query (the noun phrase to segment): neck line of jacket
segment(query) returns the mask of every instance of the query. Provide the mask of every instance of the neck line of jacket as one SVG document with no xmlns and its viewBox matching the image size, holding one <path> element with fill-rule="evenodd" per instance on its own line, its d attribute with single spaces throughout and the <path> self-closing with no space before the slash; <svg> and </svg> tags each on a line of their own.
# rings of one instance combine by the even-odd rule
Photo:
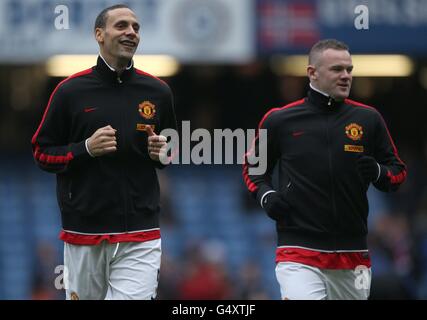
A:
<svg viewBox="0 0 427 320">
<path fill-rule="evenodd" d="M 337 101 L 330 96 L 326 96 L 323 94 L 315 90 L 310 87 L 307 94 L 307 101 L 316 109 L 323 112 L 336 112 L 340 110 L 344 104 L 344 101 Z"/>
<path fill-rule="evenodd" d="M 128 66 L 125 70 L 124 69 L 120 76 L 118 75 L 117 71 L 110 67 L 101 56 L 98 56 L 97 63 L 95 67 L 94 68 L 98 73 L 101 77 L 104 80 L 110 83 L 120 83 L 125 82 L 130 80 L 135 72 L 132 59 L 129 63 Z"/>
</svg>

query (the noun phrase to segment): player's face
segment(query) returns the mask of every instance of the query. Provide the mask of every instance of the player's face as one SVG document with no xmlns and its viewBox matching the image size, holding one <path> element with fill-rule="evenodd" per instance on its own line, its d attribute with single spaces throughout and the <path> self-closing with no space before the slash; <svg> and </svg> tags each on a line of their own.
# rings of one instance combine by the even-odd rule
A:
<svg viewBox="0 0 427 320">
<path fill-rule="evenodd" d="M 111 58 L 119 60 L 131 60 L 136 51 L 140 40 L 140 36 L 139 32 L 140 26 L 134 13 L 130 9 L 124 8 L 117 9 L 107 12 L 107 17 L 105 29 L 101 29 L 103 44 L 102 42 L 103 53 Z"/>
<path fill-rule="evenodd" d="M 328 49 L 323 51 L 315 67 L 314 76 L 316 76 L 315 84 L 318 89 L 328 94 L 336 100 L 342 100 L 348 97 L 350 92 L 352 81 L 352 72 L 353 68 L 352 61 L 349 51 L 343 50 Z"/>
</svg>

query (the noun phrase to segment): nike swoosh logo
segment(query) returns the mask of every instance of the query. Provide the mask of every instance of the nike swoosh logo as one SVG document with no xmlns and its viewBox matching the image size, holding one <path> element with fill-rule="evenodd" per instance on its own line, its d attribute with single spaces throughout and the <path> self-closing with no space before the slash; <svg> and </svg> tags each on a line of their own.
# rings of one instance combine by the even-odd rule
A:
<svg viewBox="0 0 427 320">
<path fill-rule="evenodd" d="M 86 112 L 91 112 L 97 109 L 96 107 L 91 107 L 90 108 L 86 108 L 85 107 L 84 112 L 88 113 Z"/>
<path fill-rule="evenodd" d="M 302 135 L 303 133 L 304 135 L 304 131 L 297 131 L 299 132 L 294 132 L 293 131 L 292 136 L 297 137 Z"/>
</svg>

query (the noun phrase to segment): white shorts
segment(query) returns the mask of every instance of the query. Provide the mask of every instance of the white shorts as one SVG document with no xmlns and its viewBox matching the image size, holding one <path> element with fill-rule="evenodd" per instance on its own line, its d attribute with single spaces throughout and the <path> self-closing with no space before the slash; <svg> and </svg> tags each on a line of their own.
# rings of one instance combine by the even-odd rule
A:
<svg viewBox="0 0 427 320">
<path fill-rule="evenodd" d="M 158 279 L 161 257 L 161 239 L 142 242 L 127 242 L 112 244 L 105 241 L 98 245 L 80 245 L 64 244 L 64 282 L 67 300 L 104 300 L 118 300 L 137 299 L 146 300 L 153 299 L 157 296 Z"/>
<path fill-rule="evenodd" d="M 276 267 L 276 277 L 280 285 L 281 295 L 282 299 L 297 300 L 367 300 L 370 292 L 371 278 L 371 269 L 364 266 L 361 266 L 353 270 L 322 269 L 298 263 L 290 262 L 279 262 Z"/>
</svg>

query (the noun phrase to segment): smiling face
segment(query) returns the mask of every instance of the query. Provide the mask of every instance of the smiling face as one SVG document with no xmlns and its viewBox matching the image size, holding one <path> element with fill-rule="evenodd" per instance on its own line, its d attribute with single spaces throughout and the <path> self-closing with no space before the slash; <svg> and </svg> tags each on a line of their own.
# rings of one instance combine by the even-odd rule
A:
<svg viewBox="0 0 427 320">
<path fill-rule="evenodd" d="M 95 28 L 95 37 L 98 42 L 102 56 L 106 59 L 108 63 L 115 67 L 125 65 L 131 60 L 136 51 L 140 40 L 140 36 L 139 32 L 140 26 L 134 13 L 130 9 L 124 8 L 120 8 L 108 11 L 105 28 Z"/>
<path fill-rule="evenodd" d="M 326 49 L 318 54 L 318 55 L 307 68 L 307 72 L 310 80 L 314 87 L 326 93 L 336 100 L 340 101 L 348 97 L 350 92 L 352 81 L 352 72 L 353 68 L 352 61 L 350 54 L 347 50 Z"/>
</svg>

